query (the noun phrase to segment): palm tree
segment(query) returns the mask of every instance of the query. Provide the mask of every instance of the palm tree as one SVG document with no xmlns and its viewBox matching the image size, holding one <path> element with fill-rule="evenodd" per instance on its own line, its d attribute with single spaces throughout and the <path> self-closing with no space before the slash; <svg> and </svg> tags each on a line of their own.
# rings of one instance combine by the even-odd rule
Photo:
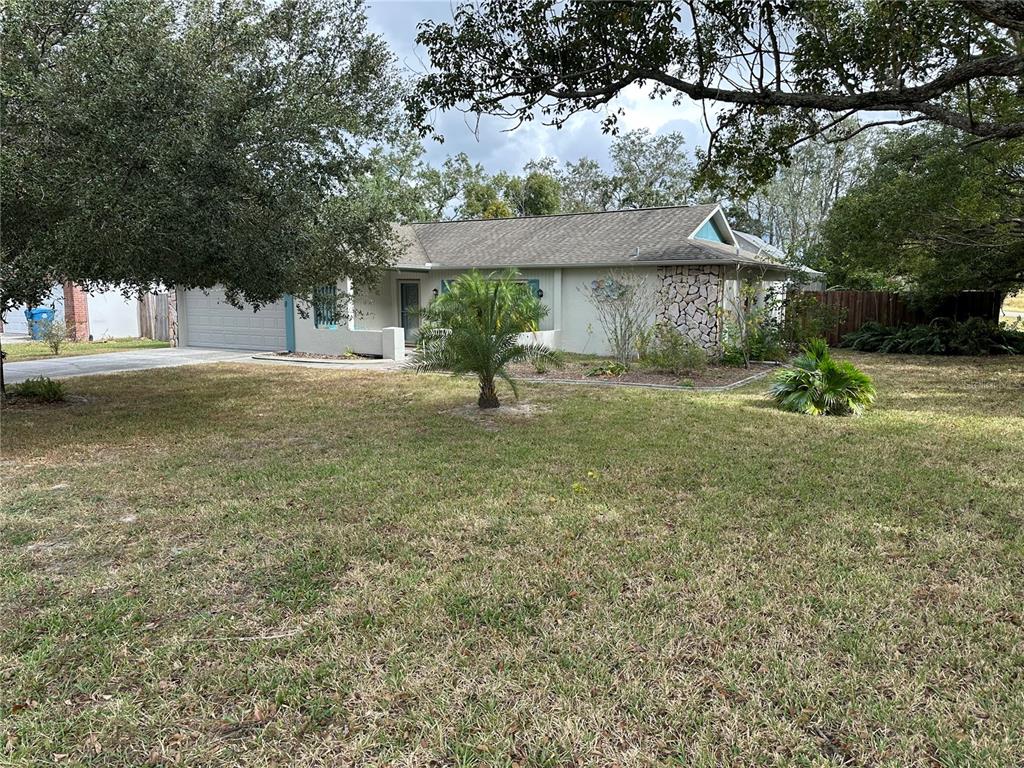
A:
<svg viewBox="0 0 1024 768">
<path fill-rule="evenodd" d="M 479 378 L 480 393 L 477 404 L 482 408 L 495 408 L 500 405 L 495 385 L 497 377 L 507 382 L 518 400 L 518 389 L 507 368 L 512 363 L 529 360 L 545 360 L 558 364 L 558 353 L 544 345 L 520 343 L 520 333 L 536 331 L 547 310 L 513 271 L 485 276 L 475 270 L 460 276 L 449 284 L 448 289 L 419 313 L 424 321 L 417 350 L 412 363 L 418 371 L 448 371 L 456 375 L 471 373 Z"/>
</svg>

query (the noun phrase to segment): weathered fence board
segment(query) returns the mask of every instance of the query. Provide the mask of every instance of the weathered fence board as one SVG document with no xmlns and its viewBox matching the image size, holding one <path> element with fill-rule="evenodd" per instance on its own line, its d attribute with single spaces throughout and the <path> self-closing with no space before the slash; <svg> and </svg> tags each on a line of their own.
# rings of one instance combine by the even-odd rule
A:
<svg viewBox="0 0 1024 768">
<path fill-rule="evenodd" d="M 1003 295 L 995 291 L 968 291 L 949 297 L 933 309 L 927 310 L 910 305 L 900 294 L 884 291 L 829 290 L 825 291 L 805 291 L 824 305 L 846 312 L 844 319 L 828 336 L 829 344 L 837 344 L 848 333 L 857 330 L 867 322 L 875 322 L 891 326 L 926 323 L 941 317 L 959 320 L 977 316 L 997 322 Z"/>
<path fill-rule="evenodd" d="M 146 338 L 165 341 L 170 341 L 169 308 L 169 299 L 167 293 L 154 294 L 150 293 L 140 297 L 138 307 L 140 336 Z"/>
</svg>

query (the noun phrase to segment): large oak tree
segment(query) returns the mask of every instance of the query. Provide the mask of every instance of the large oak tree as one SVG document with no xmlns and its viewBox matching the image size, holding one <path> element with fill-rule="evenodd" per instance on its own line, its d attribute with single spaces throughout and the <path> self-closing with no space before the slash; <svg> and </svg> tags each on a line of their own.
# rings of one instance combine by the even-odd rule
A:
<svg viewBox="0 0 1024 768">
<path fill-rule="evenodd" d="M 730 171 L 726 179 L 750 184 L 766 182 L 795 145 L 857 113 L 876 113 L 875 123 L 935 122 L 982 141 L 1024 137 L 1024 4 L 1008 0 L 962 0 L 955 2 L 828 0 L 665 0 L 661 2 L 592 2 L 588 0 L 497 0 L 457 5 L 450 23 L 423 22 L 418 39 L 427 48 L 434 70 L 423 78 L 409 105 L 420 123 L 429 124 L 429 110 L 455 108 L 521 120 L 543 119 L 558 126 L 576 112 L 605 108 L 605 128 L 613 130 L 619 111 L 612 101 L 622 90 L 635 84 L 651 87 L 655 96 L 717 104 L 704 170 Z"/>
<path fill-rule="evenodd" d="M 367 30 L 359 0 L 309 0 L 266 3 L 255 0 L 12 0 L 3 11 L 2 121 L 2 310 L 37 300 L 54 282 L 72 280 L 90 286 L 113 284 L 131 293 L 160 283 L 190 288 L 224 284 L 230 298 L 260 305 L 288 293 L 308 297 L 315 286 L 343 275 L 368 283 L 392 256 L 393 202 L 366 183 L 378 158 L 368 150 L 393 140 L 401 94 L 387 46 Z"/>
</svg>

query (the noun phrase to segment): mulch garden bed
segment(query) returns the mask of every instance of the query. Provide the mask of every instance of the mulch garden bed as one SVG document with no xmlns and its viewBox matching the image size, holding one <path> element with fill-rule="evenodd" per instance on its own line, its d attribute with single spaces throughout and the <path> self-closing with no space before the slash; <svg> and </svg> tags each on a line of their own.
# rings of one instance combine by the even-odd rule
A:
<svg viewBox="0 0 1024 768">
<path fill-rule="evenodd" d="M 577 381 L 585 383 L 613 383 L 702 388 L 725 387 L 777 368 L 774 363 L 752 362 L 749 368 L 717 365 L 710 365 L 702 371 L 679 376 L 673 374 L 646 370 L 638 366 L 620 375 L 587 375 L 602 361 L 594 360 L 569 360 L 560 368 L 551 367 L 539 374 L 533 364 L 517 364 L 510 367 L 512 375 L 518 378 L 557 381 Z"/>
</svg>

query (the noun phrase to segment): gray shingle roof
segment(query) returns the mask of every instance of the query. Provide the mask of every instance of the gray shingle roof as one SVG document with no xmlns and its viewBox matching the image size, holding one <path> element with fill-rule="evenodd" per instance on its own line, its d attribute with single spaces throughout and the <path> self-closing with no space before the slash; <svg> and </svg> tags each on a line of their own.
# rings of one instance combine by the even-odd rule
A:
<svg viewBox="0 0 1024 768">
<path fill-rule="evenodd" d="M 770 260 L 776 260 L 784 258 L 785 254 L 782 250 L 758 237 L 754 235 L 733 229 L 733 234 L 742 252 L 756 257 L 758 256 L 766 258 Z"/>
<path fill-rule="evenodd" d="M 773 245 L 754 235 L 733 229 L 733 234 L 742 252 L 755 258 L 759 261 L 779 266 L 785 258 L 785 252 Z M 824 273 L 818 271 L 802 265 L 789 265 L 789 269 L 805 273 L 814 276 L 822 276 Z"/>
<path fill-rule="evenodd" d="M 466 268 L 497 269 L 509 267 L 627 265 L 670 262 L 764 264 L 761 260 L 737 252 L 733 246 L 688 238 L 715 210 L 716 204 L 695 206 L 657 208 L 502 219 L 416 223 L 399 227 L 399 235 L 410 245 L 405 257 L 400 260 L 402 266 L 422 266 L 428 262 L 432 268 Z"/>
</svg>

